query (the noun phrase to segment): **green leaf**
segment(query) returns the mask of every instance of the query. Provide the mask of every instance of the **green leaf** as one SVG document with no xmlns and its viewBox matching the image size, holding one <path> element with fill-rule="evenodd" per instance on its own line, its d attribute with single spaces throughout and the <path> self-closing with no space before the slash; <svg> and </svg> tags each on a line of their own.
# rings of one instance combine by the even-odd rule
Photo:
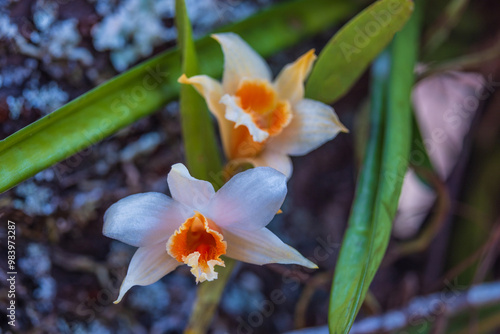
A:
<svg viewBox="0 0 500 334">
<path fill-rule="evenodd" d="M 332 289 L 329 310 L 329 323 L 330 333 L 348 333 L 366 293 L 366 289 L 362 286 L 366 279 L 365 261 L 369 261 L 373 234 L 373 209 L 377 191 L 379 177 L 385 115 L 387 77 L 389 73 L 390 54 L 383 52 L 373 64 L 372 75 L 371 112 L 370 117 L 371 125 L 369 141 L 365 152 L 365 156 L 359 180 L 347 231 L 342 245 L 335 273 Z M 340 290 L 347 287 L 345 291 Z"/>
<path fill-rule="evenodd" d="M 171 50 L 163 53 L 137 66 L 83 95 L 34 123 L 22 129 L 4 140 L 0 141 L 0 192 L 5 191 L 42 170 L 104 139 L 142 117 L 148 116 L 178 96 L 180 85 L 176 82 L 181 73 L 180 54 L 178 50 Z M 269 56 L 337 23 L 352 13 L 357 8 L 355 4 L 325 0 L 301 0 L 279 5 L 219 31 L 233 31 L 239 34 L 253 47 L 264 56 Z M 200 72 L 215 76 L 221 75 L 222 67 L 222 54 L 217 43 L 207 36 L 196 42 L 196 53 L 203 56 L 200 60 Z"/>
<path fill-rule="evenodd" d="M 413 0 L 379 0 L 358 14 L 333 36 L 321 52 L 306 85 L 306 97 L 330 104 L 342 97 L 354 84 L 373 60 L 388 44 L 392 39 L 395 33 L 401 29 L 407 21 L 413 10 Z"/>
<path fill-rule="evenodd" d="M 437 175 L 435 169 L 426 149 L 425 145 L 420 129 L 419 125 L 414 112 L 412 112 L 412 130 L 413 136 L 411 146 L 412 144 L 411 150 L 412 154 L 411 161 L 411 165 L 415 170 L 421 181 L 428 185 L 431 185 L 428 179 L 428 175 Z"/>
<path fill-rule="evenodd" d="M 180 92 L 180 109 L 184 148 L 185 148 L 186 162 L 191 174 L 196 178 L 216 182 L 213 176 L 221 172 L 222 166 L 220 153 L 218 148 L 213 125 L 205 102 L 203 97 L 195 91 L 193 87 L 189 85 L 181 85 Z M 192 29 L 187 12 L 184 0 L 176 0 L 175 6 L 176 14 L 176 25 L 178 33 L 178 44 L 182 54 L 182 71 L 189 77 L 199 74 L 198 62 L 194 42 L 192 36 Z"/>
<path fill-rule="evenodd" d="M 413 74 L 418 48 L 418 40 L 419 24 L 418 15 L 414 15 L 404 29 L 397 34 L 390 48 L 390 56 L 384 52 L 375 62 L 372 73 L 371 118 L 370 142 L 367 147 L 351 215 L 340 253 L 332 288 L 329 312 L 329 325 L 330 333 L 348 333 L 364 300 L 370 284 L 378 269 L 386 250 L 402 186 L 403 179 L 408 166 L 412 126 L 411 119 L 410 95 L 414 80 Z"/>
</svg>

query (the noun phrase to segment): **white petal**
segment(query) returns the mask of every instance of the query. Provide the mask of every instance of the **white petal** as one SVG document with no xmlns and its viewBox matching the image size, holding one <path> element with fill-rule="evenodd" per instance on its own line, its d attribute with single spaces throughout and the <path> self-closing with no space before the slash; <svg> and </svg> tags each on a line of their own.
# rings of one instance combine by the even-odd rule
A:
<svg viewBox="0 0 500 334">
<path fill-rule="evenodd" d="M 212 281 L 218 278 L 218 274 L 215 270 L 215 265 L 225 267 L 224 261 L 220 260 L 211 260 L 207 261 L 208 270 L 204 271 L 199 267 L 198 262 L 200 257 L 200 253 L 196 251 L 187 256 L 185 262 L 191 268 L 190 272 L 196 277 L 196 283 L 207 281 Z"/>
<path fill-rule="evenodd" d="M 199 180 L 191 176 L 186 167 L 182 163 L 178 163 L 173 165 L 167 179 L 170 191 L 173 199 L 195 210 L 201 210 L 204 208 L 215 193 L 214 189 L 211 183 L 203 180 Z"/>
<path fill-rule="evenodd" d="M 303 99 L 293 106 L 294 115 L 290 124 L 278 135 L 272 138 L 268 143 L 268 147 L 274 151 L 279 151 L 293 155 L 304 155 L 317 148 L 326 142 L 332 139 L 340 132 L 349 132 L 339 120 L 332 107 L 318 101 L 307 99 Z"/>
<path fill-rule="evenodd" d="M 255 157 L 246 159 L 247 161 L 251 163 L 256 167 L 271 167 L 277 170 L 283 174 L 289 179 L 291 177 L 293 169 L 292 161 L 285 153 L 272 151 L 266 148 L 262 153 Z"/>
<path fill-rule="evenodd" d="M 212 34 L 212 37 L 220 43 L 224 54 L 224 68 L 223 81 L 222 81 L 225 93 L 234 94 L 238 88 L 240 80 L 244 78 L 254 79 L 263 79 L 271 81 L 271 72 L 268 66 L 262 57 L 254 50 L 239 36 L 233 33 Z"/>
<path fill-rule="evenodd" d="M 267 225 L 279 210 L 286 196 L 286 177 L 281 173 L 269 167 L 258 167 L 239 173 L 229 180 L 215 195 L 209 205 L 207 210 L 208 216 L 219 226 L 223 228 L 232 227 L 247 230 L 257 230 Z"/>
<path fill-rule="evenodd" d="M 224 107 L 219 102 L 224 93 L 222 86 L 219 82 L 208 76 L 204 75 L 199 75 L 188 78 L 183 74 L 178 80 L 179 83 L 192 85 L 205 100 L 209 109 L 219 121 L 219 118 L 224 117 Z"/>
<path fill-rule="evenodd" d="M 234 126 L 234 122 L 228 121 L 225 117 L 226 106 L 220 103 L 220 100 L 223 95 L 223 89 L 221 84 L 212 78 L 205 75 L 199 75 L 188 78 L 183 74 L 178 80 L 181 84 L 191 84 L 204 98 L 210 111 L 214 115 L 218 122 L 219 128 L 224 150 L 227 157 L 229 153 L 228 149 L 230 145 L 231 139 L 230 137 Z"/>
<path fill-rule="evenodd" d="M 223 234 L 228 246 L 226 255 L 230 257 L 244 262 L 261 265 L 271 263 L 292 264 L 296 264 L 311 268 L 318 268 L 315 264 L 304 257 L 295 249 L 284 243 L 272 232 L 266 228 L 254 231 L 247 231 L 231 229 L 232 230 L 223 230 Z"/>
<path fill-rule="evenodd" d="M 230 121 L 235 123 L 234 127 L 242 126 L 246 126 L 252 136 L 254 141 L 261 142 L 265 140 L 269 137 L 269 133 L 261 129 L 256 125 L 251 116 L 238 106 L 234 97 L 227 94 L 222 97 L 220 102 L 226 106 L 225 118 Z"/>
<path fill-rule="evenodd" d="M 153 246 L 141 247 L 137 250 L 132 258 L 125 278 L 120 288 L 119 296 L 115 302 L 116 303 L 120 302 L 124 295 L 132 286 L 139 285 L 143 286 L 153 284 L 167 274 L 174 270 L 178 266 L 182 264 L 173 258 L 167 253 L 165 244 L 161 243 Z"/>
<path fill-rule="evenodd" d="M 167 240 L 174 232 L 192 213 L 192 211 L 165 195 L 160 193 L 151 192 L 131 195 L 120 200 L 111 206 L 105 213 L 104 218 L 103 234 L 108 237 L 112 238 L 137 247 L 155 244 Z"/>
<path fill-rule="evenodd" d="M 275 81 L 275 86 L 279 96 L 282 99 L 287 100 L 292 104 L 293 104 L 304 98 L 304 82 L 311 70 L 316 57 L 314 53 L 315 49 L 312 49 L 294 62 L 285 66 L 279 74 Z"/>
</svg>

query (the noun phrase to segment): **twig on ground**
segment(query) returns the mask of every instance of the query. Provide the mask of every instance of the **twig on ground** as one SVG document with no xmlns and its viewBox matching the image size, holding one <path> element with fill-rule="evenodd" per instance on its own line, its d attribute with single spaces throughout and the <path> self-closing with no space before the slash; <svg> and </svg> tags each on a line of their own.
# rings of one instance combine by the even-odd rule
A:
<svg viewBox="0 0 500 334">
<path fill-rule="evenodd" d="M 355 323 L 351 329 L 350 334 L 360 334 L 387 333 L 402 329 L 409 326 L 413 323 L 420 323 L 427 320 L 432 320 L 439 316 L 449 317 L 470 309 L 480 308 L 500 303 L 500 281 L 474 286 L 464 291 L 445 291 L 429 295 L 425 297 L 417 297 L 406 307 L 400 310 L 391 311 L 379 316 L 369 317 Z M 287 334 L 328 334 L 328 326 L 322 326 L 320 327 L 310 328 L 289 332 Z"/>
</svg>

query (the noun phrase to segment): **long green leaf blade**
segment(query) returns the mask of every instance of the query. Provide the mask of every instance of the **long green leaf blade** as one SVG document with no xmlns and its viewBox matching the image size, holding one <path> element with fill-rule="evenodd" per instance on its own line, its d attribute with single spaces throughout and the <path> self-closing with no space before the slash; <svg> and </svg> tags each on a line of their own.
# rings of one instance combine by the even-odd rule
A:
<svg viewBox="0 0 500 334">
<path fill-rule="evenodd" d="M 180 89 L 180 107 L 183 141 L 185 150 L 186 162 L 191 174 L 196 178 L 211 181 L 211 175 L 220 172 L 222 168 L 220 152 L 219 152 L 212 122 L 205 102 L 202 96 L 198 94 L 192 86 L 188 85 L 182 85 Z M 175 6 L 176 14 L 176 23 L 178 34 L 178 44 L 182 54 L 182 71 L 189 77 L 199 74 L 199 69 L 195 46 L 192 35 L 192 29 L 184 0 L 176 0 Z"/>
<path fill-rule="evenodd" d="M 367 279 L 362 276 L 364 269 L 364 261 L 368 261 L 368 249 L 370 245 L 370 231 L 373 218 L 373 210 L 379 178 L 383 137 L 383 130 L 385 118 L 386 92 L 387 78 L 389 74 L 390 63 L 390 56 L 388 52 L 383 52 L 373 64 L 372 77 L 371 110 L 370 119 L 371 127 L 369 140 L 357 188 L 356 196 L 348 226 L 341 249 L 336 269 L 332 290 L 329 309 L 329 327 L 331 333 L 344 333 L 348 332 L 363 300 L 359 300 L 365 294 L 359 288 L 360 280 Z M 341 291 L 343 287 L 348 289 Z"/>
<path fill-rule="evenodd" d="M 140 118 L 149 115 L 177 96 L 179 92 L 178 78 L 181 74 L 180 54 L 178 50 L 172 50 L 161 54 L 139 65 L 72 101 L 51 114 L 24 128 L 0 142 L 0 193 L 7 190 L 44 169 L 100 141 Z M 264 56 L 268 56 L 337 23 L 356 10 L 356 4 L 325 0 L 300 0 L 274 7 L 219 31 L 233 31 L 239 34 L 253 47 Z M 204 56 L 200 60 L 200 72 L 215 76 L 220 75 L 222 68 L 222 54 L 216 42 L 209 38 L 203 38 L 196 42 L 196 53 Z"/>
<path fill-rule="evenodd" d="M 410 95 L 414 80 L 413 74 L 418 48 L 419 17 L 415 14 L 404 29 L 397 35 L 390 49 L 390 70 L 388 84 L 384 83 L 387 72 L 387 59 L 384 53 L 374 64 L 372 94 L 372 134 L 365 154 L 365 158 L 349 223 L 342 246 L 332 288 L 329 313 L 329 325 L 330 333 L 348 333 L 364 300 L 370 284 L 378 269 L 386 250 L 396 210 L 404 176 L 408 166 L 412 126 L 411 121 Z"/>
<path fill-rule="evenodd" d="M 361 12 L 350 21 L 337 33 L 331 39 L 321 52 L 306 85 L 306 97 L 330 104 L 344 95 L 354 84 L 373 60 L 388 44 L 396 33 L 405 25 L 413 10 L 413 0 L 379 0 Z"/>
</svg>

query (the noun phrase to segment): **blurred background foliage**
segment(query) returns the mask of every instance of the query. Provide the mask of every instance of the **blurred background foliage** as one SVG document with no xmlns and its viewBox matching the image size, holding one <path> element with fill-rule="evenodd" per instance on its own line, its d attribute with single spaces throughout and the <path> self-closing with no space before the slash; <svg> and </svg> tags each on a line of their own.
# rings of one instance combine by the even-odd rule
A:
<svg viewBox="0 0 500 334">
<path fill-rule="evenodd" d="M 329 307 L 331 332 L 343 332 L 354 323 L 351 333 L 393 332 L 430 333 L 492 333 L 500 329 L 498 304 L 500 275 L 499 162 L 500 49 L 497 19 L 499 4 L 494 1 L 437 0 L 418 3 L 421 20 L 404 28 L 369 72 L 356 62 L 361 79 L 343 96 L 329 98 L 343 123 L 352 130 L 308 155 L 294 159 L 295 170 L 283 210 L 269 227 L 302 253 L 314 259 L 321 269 L 313 272 L 290 266 L 236 264 L 209 321 L 200 326 L 214 333 L 280 333 L 311 326 L 310 333 L 326 333 Z M 106 0 L 2 1 L 0 13 L 0 139 L 4 139 L 45 115 L 56 115 L 44 125 L 31 125 L 32 132 L 19 133 L 0 143 L 0 180 L 4 191 L 29 176 L 33 177 L 0 196 L 0 236 L 6 241 L 7 219 L 17 222 L 19 279 L 17 292 L 19 329 L 23 332 L 78 333 L 177 333 L 185 330 L 196 301 L 196 288 L 187 268 L 181 268 L 152 286 L 134 288 L 122 304 L 112 305 L 134 249 L 101 236 L 102 216 L 111 203 L 129 194 L 148 191 L 166 192 L 166 174 L 172 164 L 184 160 L 189 149 L 182 137 L 182 129 L 175 81 L 181 71 L 180 51 L 169 51 L 176 43 L 174 1 Z M 312 47 L 320 51 L 341 27 L 371 2 L 367 1 L 279 1 L 265 0 L 237 1 L 185 1 L 196 39 L 216 29 L 236 31 L 269 60 L 274 73 Z M 215 43 L 204 37 L 196 43 L 201 74 L 220 75 L 222 57 Z M 378 180 L 393 169 L 399 183 L 408 164 L 411 170 L 406 174 L 398 210 L 381 219 L 372 217 L 396 210 L 399 186 Z M 342 315 L 353 294 L 341 285 L 354 286 L 357 279 L 364 282 L 348 318 Z M 111 107 L 118 111 L 111 122 L 91 124 L 94 115 L 98 118 Z M 106 81 L 105 89 L 97 90 L 51 114 L 56 109 Z M 151 84 L 145 100 L 138 89 L 146 75 Z M 375 248 L 359 246 L 359 232 L 367 234 Z M 474 298 L 473 284 L 483 288 L 490 299 Z M 0 311 L 7 305 L 7 287 L 0 286 Z M 374 196 L 373 202 L 356 204 L 365 189 Z M 364 187 L 367 173 L 375 177 L 375 191 Z M 405 310 L 406 318 L 390 318 L 390 310 Z M 1 262 L 0 279 L 6 281 L 6 263 Z M 57 155 L 46 155 L 46 146 L 57 148 Z M 367 276 L 356 271 L 365 265 L 371 267 Z M 19 143 L 29 143 L 31 150 L 19 150 Z M 351 227 L 339 254 L 348 222 Z M 96 132 L 77 132 L 88 125 Z M 308 95 L 320 93 L 317 88 L 308 88 Z M 327 66 L 341 66 L 325 57 Z M 412 56 L 418 59 L 414 76 Z M 350 39 L 358 38 L 354 25 Z M 411 111 L 408 96 L 413 85 Z M 56 131 L 46 137 L 47 128 Z M 108 81 L 123 71 L 122 77 Z M 9 329 L 2 321 L 1 331 Z"/>
</svg>

